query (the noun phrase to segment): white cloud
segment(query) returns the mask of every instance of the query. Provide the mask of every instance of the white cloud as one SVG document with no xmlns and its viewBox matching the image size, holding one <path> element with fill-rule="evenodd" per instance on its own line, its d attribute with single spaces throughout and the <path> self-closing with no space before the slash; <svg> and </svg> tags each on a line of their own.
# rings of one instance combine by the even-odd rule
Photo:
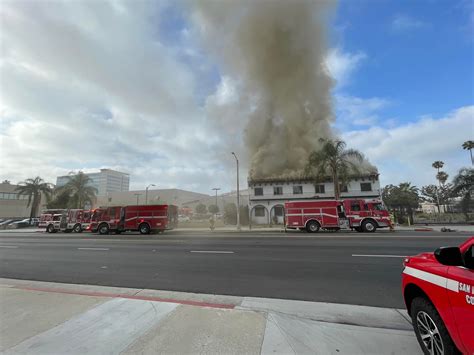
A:
<svg viewBox="0 0 474 355">
<path fill-rule="evenodd" d="M 379 120 L 379 112 L 385 108 L 390 104 L 389 100 L 382 98 L 375 97 L 369 98 L 363 98 L 340 94 L 335 97 L 336 101 L 337 121 L 335 127 L 345 131 L 354 127 L 360 126 L 362 127 L 371 126 L 377 124 Z"/>
<path fill-rule="evenodd" d="M 392 129 L 374 126 L 362 132 L 358 131 L 351 131 L 343 134 L 343 138 L 350 147 L 361 150 L 378 168 L 381 175 L 382 184 L 397 184 L 405 181 L 409 181 L 418 186 L 435 183 L 435 172 L 431 165 L 435 160 L 441 160 L 445 162 L 444 169 L 452 178 L 461 167 L 469 164 L 468 154 L 460 148 L 463 142 L 472 138 L 474 127 L 474 106 L 467 106 L 458 109 L 441 118 L 425 117 L 416 122 L 402 125 Z"/>
<path fill-rule="evenodd" d="M 420 29 L 425 28 L 429 26 L 429 23 L 423 21 L 409 16 L 407 15 L 399 14 L 394 17 L 391 23 L 391 27 L 394 32 L 403 32 Z"/>
<path fill-rule="evenodd" d="M 348 84 L 350 75 L 354 72 L 367 57 L 365 53 L 360 51 L 356 53 L 344 52 L 340 47 L 330 49 L 326 58 L 326 65 L 331 75 L 336 81 L 339 88 L 344 86 L 344 85 Z"/>
<path fill-rule="evenodd" d="M 0 75 L 2 82 L 0 114 L 1 123 L 0 142 L 1 179 L 8 179 L 14 182 L 38 175 L 53 183 L 56 176 L 78 169 L 91 170 L 107 167 L 130 172 L 132 188 L 141 188 L 150 182 L 160 187 L 182 187 L 204 192 L 216 185 L 228 190 L 234 183 L 234 177 L 227 170 L 234 163 L 230 153 L 222 161 L 217 150 L 223 146 L 223 138 L 216 135 L 196 97 L 198 82 L 192 68 L 181 60 L 177 49 L 164 47 L 157 32 L 161 4 L 153 2 L 104 1 L 97 2 L 56 2 L 47 4 L 32 1 L 14 2 L 3 1 L 0 10 L 2 18 L 0 38 L 2 49 L 0 60 Z"/>
</svg>

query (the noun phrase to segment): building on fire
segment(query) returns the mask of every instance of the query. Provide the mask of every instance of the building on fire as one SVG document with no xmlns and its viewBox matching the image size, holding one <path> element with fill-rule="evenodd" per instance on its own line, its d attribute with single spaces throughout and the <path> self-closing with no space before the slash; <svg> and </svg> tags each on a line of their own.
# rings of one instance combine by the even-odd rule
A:
<svg viewBox="0 0 474 355">
<path fill-rule="evenodd" d="M 316 183 L 314 178 L 303 177 L 297 178 L 248 178 L 249 195 L 249 211 L 251 220 L 253 224 L 282 224 L 284 221 L 284 202 L 291 200 L 334 199 L 334 186 L 330 179 Z M 378 173 L 369 173 L 351 177 L 347 185 L 341 185 L 341 198 L 376 198 L 380 197 L 381 191 Z"/>
</svg>

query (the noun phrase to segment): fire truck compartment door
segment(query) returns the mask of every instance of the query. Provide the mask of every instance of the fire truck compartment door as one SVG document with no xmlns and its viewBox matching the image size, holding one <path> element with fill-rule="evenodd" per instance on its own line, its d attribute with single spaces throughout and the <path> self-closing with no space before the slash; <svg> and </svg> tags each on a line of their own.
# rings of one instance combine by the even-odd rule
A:
<svg viewBox="0 0 474 355">
<path fill-rule="evenodd" d="M 349 229 L 349 220 L 346 218 L 340 218 L 339 221 L 339 227 L 342 229 Z"/>
</svg>

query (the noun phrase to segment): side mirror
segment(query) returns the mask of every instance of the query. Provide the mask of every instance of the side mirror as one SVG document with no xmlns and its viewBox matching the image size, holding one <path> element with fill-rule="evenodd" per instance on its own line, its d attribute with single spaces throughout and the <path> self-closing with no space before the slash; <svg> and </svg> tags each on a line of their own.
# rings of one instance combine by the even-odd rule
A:
<svg viewBox="0 0 474 355">
<path fill-rule="evenodd" d="M 436 249 L 434 253 L 436 260 L 442 264 L 442 265 L 453 266 L 463 266 L 464 264 L 461 252 L 459 248 L 457 247 L 441 247 L 437 249 Z"/>
<path fill-rule="evenodd" d="M 464 266 L 469 269 L 474 270 L 474 245 L 471 245 L 466 251 L 464 255 Z"/>
</svg>

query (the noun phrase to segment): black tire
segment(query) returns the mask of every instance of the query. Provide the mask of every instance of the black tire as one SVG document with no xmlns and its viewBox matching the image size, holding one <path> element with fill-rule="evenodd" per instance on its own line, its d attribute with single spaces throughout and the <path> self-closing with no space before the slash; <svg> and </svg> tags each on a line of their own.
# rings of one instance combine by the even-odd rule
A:
<svg viewBox="0 0 474 355">
<path fill-rule="evenodd" d="M 49 233 L 54 233 L 55 229 L 54 231 L 54 227 L 51 223 L 49 226 L 48 224 L 46 231 Z"/>
<path fill-rule="evenodd" d="M 320 224 L 318 222 L 314 221 L 309 221 L 306 226 L 306 229 L 308 233 L 314 233 L 318 232 L 320 228 Z"/>
<path fill-rule="evenodd" d="M 123 232 L 121 230 L 117 230 L 116 229 L 115 234 L 119 235 Z"/>
<path fill-rule="evenodd" d="M 359 233 L 363 232 L 362 231 L 362 228 L 360 227 L 355 227 L 354 230 Z"/>
<path fill-rule="evenodd" d="M 371 233 L 375 232 L 377 228 L 377 224 L 374 221 L 370 220 L 365 220 L 362 224 L 361 228 L 363 229 L 361 230 L 367 233 Z"/>
<path fill-rule="evenodd" d="M 433 305 L 426 298 L 418 297 L 411 302 L 411 308 L 412 322 L 416 336 L 424 354 L 430 355 L 431 346 L 435 346 L 435 350 L 434 354 L 450 355 L 459 353 L 450 336 L 439 314 Z M 427 325 L 430 329 L 425 329 Z M 425 341 L 421 338 L 424 337 Z"/>
<path fill-rule="evenodd" d="M 108 225 L 104 223 L 105 224 L 101 224 L 98 228 L 98 230 L 99 234 L 104 235 L 110 234 L 109 233 L 109 229 Z"/>
<path fill-rule="evenodd" d="M 149 234 L 150 232 L 150 227 L 147 223 L 143 223 L 139 225 L 139 230 L 140 234 Z"/>
<path fill-rule="evenodd" d="M 82 231 L 82 226 L 80 224 L 76 224 L 73 229 L 73 232 L 77 233 L 81 233 Z"/>
</svg>

